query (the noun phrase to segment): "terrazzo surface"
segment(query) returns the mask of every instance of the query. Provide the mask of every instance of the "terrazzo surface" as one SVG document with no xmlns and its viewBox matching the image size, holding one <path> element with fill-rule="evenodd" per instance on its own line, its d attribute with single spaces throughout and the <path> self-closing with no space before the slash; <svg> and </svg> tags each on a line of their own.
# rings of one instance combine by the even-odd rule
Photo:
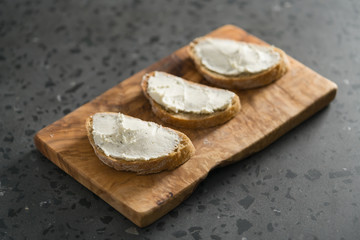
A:
<svg viewBox="0 0 360 240">
<path fill-rule="evenodd" d="M 244 239 L 360 239 L 360 131 L 359 127 L 360 111 L 360 43 L 360 2 L 355 0 L 251 1 L 129 1 L 110 1 L 0 0 L 0 239 Z M 133 74 L 166 56 L 197 37 L 225 24 L 233 24 L 284 50 L 293 57 L 339 85 L 337 98 L 326 108 L 288 133 L 264 150 L 238 163 L 212 171 L 189 198 L 165 216 L 148 227 L 139 228 L 40 154 L 34 147 L 33 136 L 37 131 L 77 108 Z"/>
</svg>

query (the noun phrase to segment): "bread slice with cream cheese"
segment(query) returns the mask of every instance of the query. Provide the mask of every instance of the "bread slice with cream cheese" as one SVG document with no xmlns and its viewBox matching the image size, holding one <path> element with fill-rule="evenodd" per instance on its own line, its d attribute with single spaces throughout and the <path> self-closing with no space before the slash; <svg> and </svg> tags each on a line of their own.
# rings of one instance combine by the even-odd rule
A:
<svg viewBox="0 0 360 240">
<path fill-rule="evenodd" d="M 247 89 L 265 86 L 282 77 L 287 71 L 289 67 L 289 63 L 286 55 L 282 50 L 272 46 L 267 46 L 244 42 L 227 39 L 207 37 L 200 37 L 192 41 L 189 45 L 188 52 L 198 71 L 211 83 L 217 86 L 230 89 Z"/>
<path fill-rule="evenodd" d="M 88 138 L 98 158 L 107 165 L 117 170 L 134 172 L 138 174 L 147 174 L 160 172 L 166 170 L 171 170 L 186 162 L 195 153 L 195 149 L 190 139 L 184 134 L 178 131 L 168 128 L 162 126 L 152 122 L 148 122 L 119 113 L 109 112 L 97 113 L 87 118 L 86 122 L 86 126 Z"/>
<path fill-rule="evenodd" d="M 155 71 L 144 75 L 141 85 L 144 94 L 150 102 L 153 111 L 155 115 L 165 122 L 178 127 L 189 128 L 206 128 L 216 126 L 225 123 L 234 117 L 241 109 L 240 99 L 236 94 L 228 90 L 216 88 L 192 82 L 176 76 L 163 72 L 159 72 Z"/>
</svg>

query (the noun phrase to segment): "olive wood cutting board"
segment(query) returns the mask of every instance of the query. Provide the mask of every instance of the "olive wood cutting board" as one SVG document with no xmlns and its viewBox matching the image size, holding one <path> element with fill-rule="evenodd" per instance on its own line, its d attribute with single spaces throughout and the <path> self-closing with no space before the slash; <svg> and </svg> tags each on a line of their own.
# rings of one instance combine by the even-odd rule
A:
<svg viewBox="0 0 360 240">
<path fill-rule="evenodd" d="M 193 192 L 195 188 L 208 174 L 214 168 L 236 162 L 266 147 L 287 132 L 326 106 L 334 99 L 337 89 L 337 85 L 290 57 L 290 70 L 281 79 L 265 87 L 251 90 L 237 91 L 241 101 L 242 108 L 235 118 L 220 126 L 206 129 L 194 130 L 173 127 L 163 123 L 153 114 L 149 103 L 141 91 L 140 82 L 145 73 L 156 70 L 163 71 L 179 76 L 192 81 L 205 83 L 204 79 L 196 70 L 186 50 L 186 46 L 174 52 L 174 53 L 123 81 L 88 103 L 82 106 L 59 120 L 39 131 L 34 138 L 35 143 L 40 152 L 62 169 L 137 225 L 143 227 L 152 223 L 177 206 Z M 117 171 L 105 165 L 98 160 L 87 138 L 85 126 L 85 119 L 92 114 L 103 111 L 120 112 L 145 120 L 156 122 L 182 131 L 191 139 L 196 149 L 196 154 L 187 162 L 176 169 L 155 174 L 140 176 L 133 173 Z M 226 25 L 208 34 L 210 36 L 227 38 L 261 44 L 269 45 L 239 28 L 232 25 Z"/>
</svg>

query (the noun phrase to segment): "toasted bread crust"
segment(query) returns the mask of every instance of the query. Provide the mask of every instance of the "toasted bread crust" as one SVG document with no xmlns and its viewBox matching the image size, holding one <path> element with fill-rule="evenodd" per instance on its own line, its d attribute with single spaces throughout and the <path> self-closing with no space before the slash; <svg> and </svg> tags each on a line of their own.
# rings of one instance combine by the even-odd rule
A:
<svg viewBox="0 0 360 240">
<path fill-rule="evenodd" d="M 144 75 L 141 85 L 143 92 L 145 96 L 149 101 L 152 107 L 152 110 L 156 116 L 165 122 L 178 127 L 188 128 L 192 129 L 199 128 L 206 128 L 216 126 L 225 123 L 231 119 L 240 111 L 241 107 L 240 101 L 239 97 L 235 94 L 231 104 L 225 109 L 211 114 L 204 114 L 182 113 L 176 113 L 170 110 L 167 110 L 159 104 L 152 99 L 147 92 L 149 78 L 155 74 L 155 72 L 152 72 Z M 194 84 L 201 85 L 196 83 L 191 83 Z"/>
<path fill-rule="evenodd" d="M 191 156 L 193 156 L 195 152 L 195 148 L 192 143 L 190 139 L 184 134 L 178 131 L 171 129 L 177 133 L 181 139 L 178 148 L 169 154 L 168 155 L 155 158 L 148 160 L 136 160 L 130 161 L 123 159 L 104 155 L 106 154 L 98 147 L 97 147 L 94 141 L 92 133 L 92 116 L 87 118 L 86 123 L 87 135 L 97 157 L 105 164 L 117 170 L 134 172 L 140 175 L 156 173 L 166 170 L 170 170 L 174 169 L 189 160 Z"/>
<path fill-rule="evenodd" d="M 188 47 L 188 52 L 196 67 L 199 72 L 204 76 L 206 80 L 215 85 L 221 87 L 231 89 L 247 89 L 261 87 L 269 84 L 275 81 L 283 76 L 287 71 L 289 67 L 289 62 L 286 55 L 284 51 L 275 47 L 271 46 L 272 49 L 279 53 L 281 58 L 278 64 L 266 70 L 259 73 L 253 74 L 243 74 L 236 76 L 228 76 L 220 74 L 210 70 L 203 65 L 200 58 L 196 54 L 194 50 L 195 45 L 200 41 L 207 37 L 201 37 L 197 38 L 190 43 Z"/>
</svg>

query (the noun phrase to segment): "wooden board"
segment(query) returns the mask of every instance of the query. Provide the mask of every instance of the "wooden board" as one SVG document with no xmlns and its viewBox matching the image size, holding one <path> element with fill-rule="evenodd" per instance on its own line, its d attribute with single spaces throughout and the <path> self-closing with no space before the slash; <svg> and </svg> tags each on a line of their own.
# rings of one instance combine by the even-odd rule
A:
<svg viewBox="0 0 360 240">
<path fill-rule="evenodd" d="M 257 89 L 237 92 L 240 97 L 242 105 L 242 110 L 234 119 L 219 127 L 199 130 L 177 129 L 184 132 L 192 140 L 197 153 L 187 162 L 175 170 L 144 176 L 138 176 L 132 173 L 115 171 L 100 162 L 95 155 L 86 135 L 84 124 L 87 117 L 97 112 L 106 111 L 122 112 L 129 115 L 143 119 L 161 123 L 152 113 L 150 105 L 143 95 L 139 84 L 144 73 L 156 70 L 164 71 L 197 82 L 203 81 L 202 77 L 197 73 L 184 47 L 178 50 L 171 55 L 134 75 L 61 119 L 43 129 L 37 133 L 34 140 L 37 148 L 49 159 L 140 227 L 148 225 L 167 213 L 191 194 L 199 182 L 205 178 L 211 169 L 238 161 L 262 149 L 327 105 L 333 100 L 336 94 L 337 86 L 332 82 L 321 76 L 297 61 L 290 58 L 291 69 L 285 76 L 269 86 Z M 267 44 L 233 25 L 226 25 L 208 34 L 212 36 L 229 38 L 262 44 Z"/>
</svg>

